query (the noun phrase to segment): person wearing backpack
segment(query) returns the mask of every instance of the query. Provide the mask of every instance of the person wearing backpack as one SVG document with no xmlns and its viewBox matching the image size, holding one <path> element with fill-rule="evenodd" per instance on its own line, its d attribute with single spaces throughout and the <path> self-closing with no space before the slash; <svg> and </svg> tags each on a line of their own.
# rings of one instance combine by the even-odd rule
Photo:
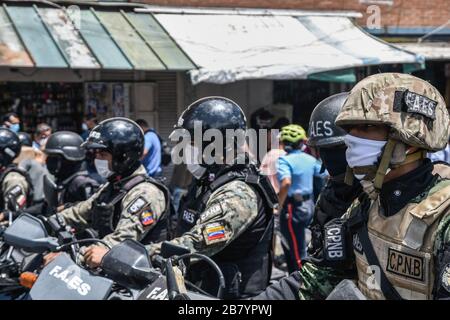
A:
<svg viewBox="0 0 450 320">
<path fill-rule="evenodd" d="M 144 152 L 141 161 L 146 170 L 148 175 L 154 178 L 159 178 L 162 174 L 162 145 L 161 140 L 157 132 L 153 129 L 149 128 L 148 122 L 143 119 L 139 119 L 135 121 L 142 129 L 144 133 L 145 144 L 144 145 Z"/>
</svg>

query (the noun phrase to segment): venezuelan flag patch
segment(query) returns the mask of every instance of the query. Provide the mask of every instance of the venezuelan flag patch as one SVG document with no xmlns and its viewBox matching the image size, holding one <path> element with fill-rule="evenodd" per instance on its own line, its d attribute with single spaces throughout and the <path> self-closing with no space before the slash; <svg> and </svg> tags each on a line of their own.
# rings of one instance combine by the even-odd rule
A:
<svg viewBox="0 0 450 320">
<path fill-rule="evenodd" d="M 151 211 L 145 210 L 147 211 L 142 212 L 140 218 L 140 220 L 143 226 L 148 226 L 154 223 L 154 216 L 152 211 Z"/>
<path fill-rule="evenodd" d="M 225 228 L 224 224 L 221 222 L 214 222 L 216 223 L 212 223 L 205 226 L 204 233 L 205 240 L 207 244 L 210 244 L 227 240 L 228 238 Z"/>
</svg>

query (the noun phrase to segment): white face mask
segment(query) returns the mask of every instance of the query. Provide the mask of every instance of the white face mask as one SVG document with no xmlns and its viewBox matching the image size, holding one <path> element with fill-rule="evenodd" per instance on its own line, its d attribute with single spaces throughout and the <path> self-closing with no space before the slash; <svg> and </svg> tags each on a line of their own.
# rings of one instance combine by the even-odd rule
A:
<svg viewBox="0 0 450 320">
<path fill-rule="evenodd" d="M 346 159 L 348 164 L 350 168 L 368 166 L 376 164 L 378 160 L 387 141 L 380 141 L 361 138 L 357 137 L 348 134 L 344 137 L 344 141 L 347 147 L 346 154 Z M 354 175 L 360 181 L 365 175 L 363 174 Z"/>
<path fill-rule="evenodd" d="M 48 138 L 43 138 L 39 140 L 39 145 L 43 147 L 44 146 L 46 145 Z"/>
<path fill-rule="evenodd" d="M 193 145 L 188 145 L 185 149 L 185 155 L 184 160 L 186 164 L 188 170 L 196 179 L 200 179 L 205 173 L 206 172 L 206 168 L 200 165 L 200 153 L 197 147 L 191 146 Z"/>
<path fill-rule="evenodd" d="M 109 164 L 107 160 L 95 159 L 94 160 L 94 164 L 99 175 L 103 177 L 104 178 L 108 178 L 112 173 L 109 168 Z"/>
</svg>

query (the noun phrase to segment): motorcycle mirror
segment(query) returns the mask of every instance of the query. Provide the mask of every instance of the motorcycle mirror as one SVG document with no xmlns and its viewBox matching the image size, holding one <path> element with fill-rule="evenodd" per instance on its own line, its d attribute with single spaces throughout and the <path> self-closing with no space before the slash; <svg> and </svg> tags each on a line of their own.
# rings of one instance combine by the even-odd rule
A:
<svg viewBox="0 0 450 320">
<path fill-rule="evenodd" d="M 113 247 L 104 257 L 102 261 L 102 268 L 109 278 L 126 287 L 137 288 L 147 284 L 152 278 L 152 267 L 149 256 L 144 245 L 136 241 L 128 239 Z"/>
<path fill-rule="evenodd" d="M 56 184 L 50 179 L 48 175 L 44 175 L 43 179 L 43 183 L 44 195 L 47 203 L 50 208 L 57 208 L 58 204 L 58 189 Z"/>
<path fill-rule="evenodd" d="M 41 253 L 47 250 L 55 250 L 59 245 L 56 238 L 49 237 L 43 222 L 39 219 L 27 213 L 23 213 L 7 228 L 3 234 L 4 241 L 10 245 L 18 248 L 22 248 L 34 253 Z"/>
</svg>

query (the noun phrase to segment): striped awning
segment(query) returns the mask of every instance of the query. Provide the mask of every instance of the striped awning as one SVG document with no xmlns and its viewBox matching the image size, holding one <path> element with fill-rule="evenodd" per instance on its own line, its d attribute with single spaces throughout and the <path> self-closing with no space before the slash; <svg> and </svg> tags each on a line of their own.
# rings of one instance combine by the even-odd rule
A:
<svg viewBox="0 0 450 320">
<path fill-rule="evenodd" d="M 0 8 L 0 66 L 50 68 L 95 69 L 150 70 L 160 71 L 165 70 L 189 70 L 197 67 L 150 13 L 137 13 L 132 11 L 114 10 L 103 10 L 91 8 L 80 9 L 73 12 L 64 8 L 44 7 L 33 5 L 11 5 L 3 4 Z"/>
</svg>

